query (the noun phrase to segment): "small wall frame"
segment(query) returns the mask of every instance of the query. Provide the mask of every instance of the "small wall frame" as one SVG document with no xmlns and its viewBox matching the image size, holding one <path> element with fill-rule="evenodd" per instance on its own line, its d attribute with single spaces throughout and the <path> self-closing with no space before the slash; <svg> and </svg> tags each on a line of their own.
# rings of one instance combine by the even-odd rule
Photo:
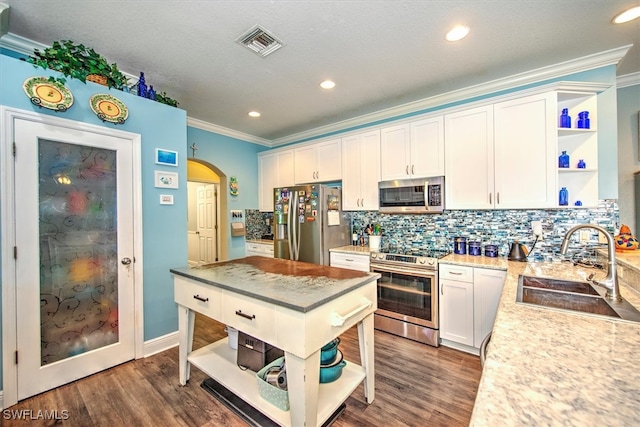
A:
<svg viewBox="0 0 640 427">
<path fill-rule="evenodd" d="M 176 151 L 168 150 L 160 148 L 155 148 L 155 163 L 157 164 L 178 167 L 178 154 Z"/>
</svg>

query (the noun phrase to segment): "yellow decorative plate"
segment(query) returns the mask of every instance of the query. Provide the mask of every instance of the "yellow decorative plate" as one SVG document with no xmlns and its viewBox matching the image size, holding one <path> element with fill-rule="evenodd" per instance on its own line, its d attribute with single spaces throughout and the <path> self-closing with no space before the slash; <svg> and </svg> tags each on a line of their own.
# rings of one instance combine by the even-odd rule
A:
<svg viewBox="0 0 640 427">
<path fill-rule="evenodd" d="M 125 104 L 118 99 L 108 94 L 94 94 L 89 100 L 90 107 L 95 114 L 103 121 L 106 121 L 117 124 L 124 124 L 124 123 L 128 116 L 128 110 Z"/>
<path fill-rule="evenodd" d="M 69 89 L 60 83 L 55 81 L 49 80 L 48 77 L 30 77 L 23 84 L 23 88 L 26 94 L 34 105 L 45 108 L 63 112 L 67 110 L 73 103 L 73 96 Z"/>
</svg>

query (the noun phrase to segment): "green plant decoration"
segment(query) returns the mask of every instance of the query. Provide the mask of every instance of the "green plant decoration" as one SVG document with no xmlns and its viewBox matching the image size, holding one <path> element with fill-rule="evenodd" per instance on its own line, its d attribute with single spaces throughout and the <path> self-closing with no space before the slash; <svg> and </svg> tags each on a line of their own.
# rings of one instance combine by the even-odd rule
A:
<svg viewBox="0 0 640 427">
<path fill-rule="evenodd" d="M 61 73 L 66 77 L 74 78 L 86 83 L 87 76 L 92 75 L 100 75 L 106 77 L 106 84 L 109 88 L 113 87 L 120 89 L 127 84 L 128 79 L 120 71 L 115 63 L 111 64 L 101 55 L 92 48 L 85 47 L 83 44 L 75 44 L 72 40 L 53 41 L 52 46 L 41 51 L 38 49 L 34 49 L 34 56 L 27 57 L 26 61 L 33 64 L 37 67 L 52 69 Z M 50 77 L 49 80 L 56 81 L 64 84 L 66 79 L 59 77 Z"/>
<path fill-rule="evenodd" d="M 166 92 L 161 92 L 163 93 L 156 93 L 156 101 L 170 106 L 177 107 L 179 103 L 175 100 L 167 96 Z"/>
</svg>

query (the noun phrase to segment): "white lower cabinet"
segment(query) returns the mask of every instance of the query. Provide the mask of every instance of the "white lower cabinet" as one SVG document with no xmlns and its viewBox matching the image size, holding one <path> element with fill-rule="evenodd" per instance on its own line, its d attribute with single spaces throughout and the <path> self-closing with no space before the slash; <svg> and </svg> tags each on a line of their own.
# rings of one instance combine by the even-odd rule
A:
<svg viewBox="0 0 640 427">
<path fill-rule="evenodd" d="M 274 248 L 273 243 L 251 242 L 245 242 L 245 250 L 246 256 L 261 256 L 273 258 L 274 256 Z"/>
<path fill-rule="evenodd" d="M 442 344 L 451 347 L 477 354 L 482 341 L 492 329 L 507 271 L 446 264 L 440 264 L 439 271 L 440 298 L 439 303 L 440 325 L 440 335 Z"/>
<path fill-rule="evenodd" d="M 439 270 L 440 297 L 439 302 L 440 324 L 440 336 L 443 341 L 449 341 L 473 347 L 474 341 L 474 327 L 473 268 L 454 265 L 440 265 Z"/>
<path fill-rule="evenodd" d="M 362 254 L 351 254 L 336 252 L 330 252 L 330 266 L 368 272 L 370 271 L 370 260 L 368 255 Z"/>
</svg>

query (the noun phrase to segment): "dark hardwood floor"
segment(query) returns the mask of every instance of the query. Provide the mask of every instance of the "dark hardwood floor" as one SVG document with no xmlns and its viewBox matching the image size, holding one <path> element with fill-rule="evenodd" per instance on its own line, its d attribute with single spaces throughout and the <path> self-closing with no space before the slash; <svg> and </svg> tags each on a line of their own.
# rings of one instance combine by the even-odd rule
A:
<svg viewBox="0 0 640 427">
<path fill-rule="evenodd" d="M 244 422 L 199 386 L 206 375 L 192 367 L 191 379 L 185 388 L 178 384 L 178 349 L 173 348 L 147 358 L 129 362 L 30 398 L 2 411 L 0 426 L 49 426 L 54 425 L 79 426 L 246 426 Z M 478 357 L 444 347 L 434 348 L 375 330 L 376 395 L 373 404 L 367 405 L 363 395 L 363 385 L 359 386 L 346 402 L 347 408 L 333 425 L 337 427 L 366 426 L 466 426 L 469 422 L 481 371 Z M 200 315 L 196 317 L 194 350 L 225 336 L 224 325 Z M 340 348 L 346 359 L 360 363 L 356 328 L 352 328 L 343 335 Z M 57 414 L 60 420 L 43 419 L 52 413 Z"/>
</svg>

